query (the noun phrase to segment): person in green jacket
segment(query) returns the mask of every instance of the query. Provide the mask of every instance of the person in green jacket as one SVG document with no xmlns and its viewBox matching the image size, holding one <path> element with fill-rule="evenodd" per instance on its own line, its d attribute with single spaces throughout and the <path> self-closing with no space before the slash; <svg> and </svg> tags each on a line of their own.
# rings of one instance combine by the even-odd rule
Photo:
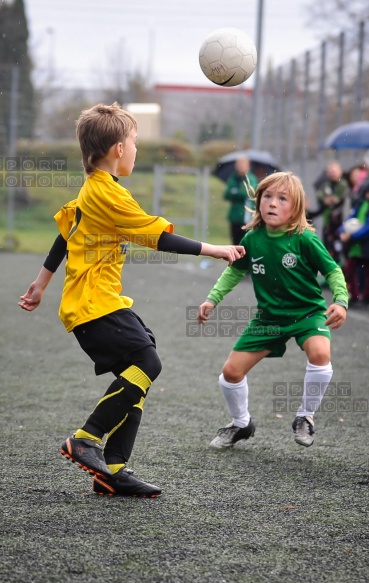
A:
<svg viewBox="0 0 369 583">
<path fill-rule="evenodd" d="M 250 161 L 246 158 L 241 158 L 235 161 L 235 170 L 228 179 L 223 198 L 231 203 L 227 217 L 230 224 L 230 230 L 231 240 L 233 244 L 238 244 L 244 235 L 244 231 L 242 227 L 250 221 L 252 217 L 252 212 L 254 209 L 254 204 L 252 197 L 258 183 L 257 177 L 250 171 Z"/>
</svg>

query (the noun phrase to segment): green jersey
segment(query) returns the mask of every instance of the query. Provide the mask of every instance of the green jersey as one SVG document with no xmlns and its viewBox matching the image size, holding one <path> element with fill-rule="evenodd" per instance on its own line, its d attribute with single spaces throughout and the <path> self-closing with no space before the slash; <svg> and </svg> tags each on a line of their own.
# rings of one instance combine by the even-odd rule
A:
<svg viewBox="0 0 369 583">
<path fill-rule="evenodd" d="M 269 231 L 264 227 L 258 227 L 247 232 L 241 241 L 246 250 L 246 255 L 233 263 L 233 265 L 225 270 L 207 298 L 216 304 L 230 291 L 234 288 L 248 271 L 251 275 L 258 308 L 257 318 L 275 323 L 297 321 L 313 313 L 327 310 L 318 279 L 318 272 L 323 275 L 331 288 L 335 302 L 347 307 L 348 295 L 345 280 L 341 269 L 332 258 L 319 238 L 315 233 L 307 229 L 300 234 L 289 234 L 281 231 L 275 232 Z"/>
</svg>

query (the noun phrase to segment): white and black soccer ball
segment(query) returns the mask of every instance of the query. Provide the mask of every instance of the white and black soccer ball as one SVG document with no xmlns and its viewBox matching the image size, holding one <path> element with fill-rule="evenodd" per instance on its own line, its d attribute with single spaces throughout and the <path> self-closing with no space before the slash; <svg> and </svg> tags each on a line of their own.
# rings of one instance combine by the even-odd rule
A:
<svg viewBox="0 0 369 583">
<path fill-rule="evenodd" d="M 199 61 L 202 71 L 209 80 L 218 85 L 227 87 L 240 85 L 244 82 L 251 76 L 255 69 L 257 64 L 257 52 L 253 41 L 246 33 L 239 29 L 235 28 L 221 28 L 214 31 L 205 38 L 200 48 L 199 55 Z"/>
</svg>

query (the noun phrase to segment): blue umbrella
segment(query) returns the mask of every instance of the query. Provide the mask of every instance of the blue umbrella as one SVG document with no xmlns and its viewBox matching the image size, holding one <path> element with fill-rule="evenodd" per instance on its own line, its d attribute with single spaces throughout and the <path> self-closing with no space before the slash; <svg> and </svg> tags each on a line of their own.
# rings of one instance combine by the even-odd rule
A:
<svg viewBox="0 0 369 583">
<path fill-rule="evenodd" d="M 323 143 L 322 148 L 338 150 L 349 149 L 369 149 L 369 121 L 359 121 L 348 124 L 339 127 L 329 135 Z"/>
</svg>

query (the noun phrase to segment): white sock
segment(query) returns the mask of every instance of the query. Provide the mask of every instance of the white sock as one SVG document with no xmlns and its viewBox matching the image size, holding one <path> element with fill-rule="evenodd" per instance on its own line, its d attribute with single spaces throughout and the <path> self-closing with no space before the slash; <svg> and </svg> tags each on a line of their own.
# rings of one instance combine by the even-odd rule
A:
<svg viewBox="0 0 369 583">
<path fill-rule="evenodd" d="M 230 383 L 225 380 L 222 372 L 219 378 L 219 385 L 226 401 L 228 412 L 232 420 L 233 425 L 240 427 L 245 427 L 249 424 L 250 416 L 248 409 L 248 388 L 247 377 L 245 376 L 243 380 L 238 383 Z"/>
<path fill-rule="evenodd" d="M 312 419 L 314 414 L 319 408 L 327 387 L 331 380 L 333 373 L 332 366 L 330 362 L 326 365 L 322 366 L 313 365 L 308 360 L 306 368 L 306 372 L 304 380 L 304 391 L 301 405 L 297 412 L 297 416 L 306 416 Z"/>
</svg>

